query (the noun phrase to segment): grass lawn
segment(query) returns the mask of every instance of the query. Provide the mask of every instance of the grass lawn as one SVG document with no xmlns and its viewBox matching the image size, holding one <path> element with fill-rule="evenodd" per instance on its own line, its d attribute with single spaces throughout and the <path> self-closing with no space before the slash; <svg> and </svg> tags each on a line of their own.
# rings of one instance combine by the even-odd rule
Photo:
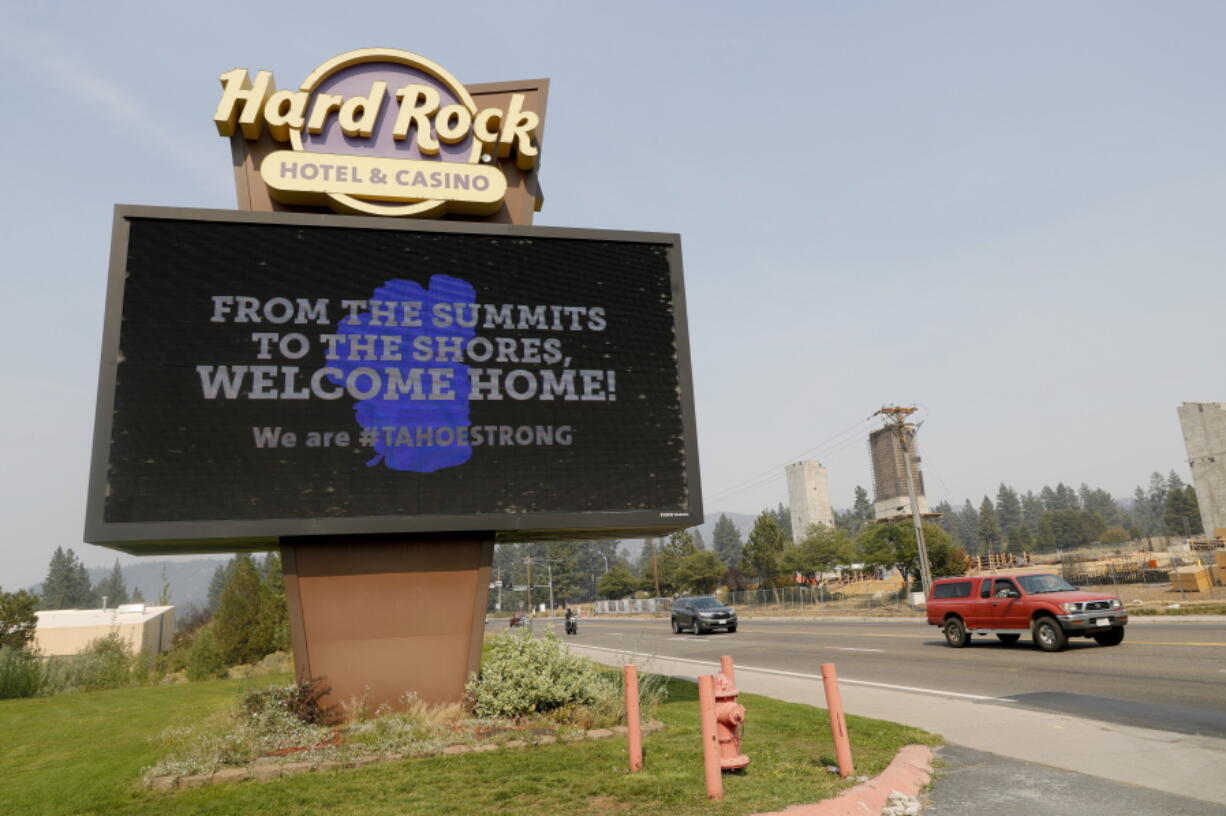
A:
<svg viewBox="0 0 1226 816">
<path fill-rule="evenodd" d="M 670 680 L 669 698 L 655 713 L 669 728 L 645 739 L 645 770 L 627 774 L 624 738 L 404 761 L 264 782 L 241 782 L 161 795 L 139 787 L 140 772 L 157 758 L 156 736 L 167 726 L 186 724 L 233 705 L 244 689 L 289 681 L 287 676 L 62 695 L 51 698 L 0 701 L 0 731 L 4 746 L 0 769 L 0 812 L 19 814 L 243 814 L 355 814 L 524 814 L 742 814 L 825 798 L 850 785 L 822 769 L 834 761 L 828 721 L 823 710 L 742 694 L 748 711 L 743 750 L 753 759 L 746 774 L 725 776 L 725 801 L 709 804 L 705 798 L 695 685 L 684 681 Z M 902 745 L 915 742 L 935 744 L 938 738 L 917 729 L 865 718 L 847 717 L 857 773 L 873 776 L 884 768 Z"/>
</svg>

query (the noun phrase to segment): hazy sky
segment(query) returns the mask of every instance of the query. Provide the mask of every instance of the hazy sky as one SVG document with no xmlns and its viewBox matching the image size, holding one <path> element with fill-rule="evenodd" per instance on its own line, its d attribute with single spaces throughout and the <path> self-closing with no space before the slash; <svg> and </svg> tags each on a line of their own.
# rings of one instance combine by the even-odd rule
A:
<svg viewBox="0 0 1226 816">
<path fill-rule="evenodd" d="M 229 148 L 210 123 L 223 70 L 273 70 L 281 87 L 297 85 L 317 64 L 354 47 L 387 46 L 422 53 L 467 83 L 549 76 L 552 82 L 540 177 L 547 198 L 537 224 L 679 232 L 684 244 L 705 510 L 751 512 L 787 499 L 781 466 L 804 457 L 826 463 L 836 506 L 849 506 L 855 484 L 870 485 L 865 419 L 884 403 L 918 403 L 926 413 L 919 441 L 931 501 L 979 499 L 1005 479 L 1023 491 L 1061 480 L 1127 494 L 1154 470 L 1188 472 L 1175 407 L 1182 401 L 1226 401 L 1222 351 L 1226 337 L 1225 49 L 1226 5 L 1216 2 L 581 3 L 553 3 L 4 3 L 0 16 L 0 61 L 6 93 L 3 139 L 4 348 L 0 490 L 6 522 L 0 584 L 8 589 L 41 580 L 56 545 L 75 547 L 87 564 L 110 563 L 114 553 L 81 542 L 113 204 L 233 208 Z"/>
</svg>

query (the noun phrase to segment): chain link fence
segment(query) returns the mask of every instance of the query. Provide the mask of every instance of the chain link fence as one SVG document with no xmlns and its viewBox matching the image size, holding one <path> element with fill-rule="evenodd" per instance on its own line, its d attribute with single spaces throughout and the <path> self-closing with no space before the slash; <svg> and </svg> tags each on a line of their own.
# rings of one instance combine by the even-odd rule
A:
<svg viewBox="0 0 1226 816">
<path fill-rule="evenodd" d="M 816 585 L 773 588 L 728 592 L 724 602 L 739 609 L 759 613 L 804 614 L 911 615 L 918 611 L 910 602 L 910 593 L 900 586 L 896 591 L 880 591 L 871 593 L 855 592 L 854 585 Z"/>
</svg>

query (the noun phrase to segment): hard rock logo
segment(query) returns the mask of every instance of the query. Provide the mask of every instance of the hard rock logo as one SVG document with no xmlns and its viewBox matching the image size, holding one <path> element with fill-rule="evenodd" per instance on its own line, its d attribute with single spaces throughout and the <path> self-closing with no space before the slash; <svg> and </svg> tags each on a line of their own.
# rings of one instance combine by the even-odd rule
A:
<svg viewBox="0 0 1226 816">
<path fill-rule="evenodd" d="M 486 215 L 499 210 L 508 185 L 498 166 L 499 160 L 513 160 L 521 170 L 532 170 L 539 160 L 539 114 L 524 108 L 523 94 L 512 94 L 506 109 L 490 107 L 479 110 L 465 87 L 443 68 L 417 54 L 391 49 L 361 49 L 340 55 L 315 69 L 296 90 L 277 90 L 271 71 L 258 71 L 253 82 L 247 70 L 236 68 L 221 75 L 222 95 L 213 118 L 221 136 L 231 136 L 238 128 L 247 140 L 259 140 L 265 133 L 292 148 L 268 153 L 259 169 L 273 199 L 287 204 L 328 205 L 341 212 L 399 216 L 437 217 L 447 212 Z"/>
</svg>

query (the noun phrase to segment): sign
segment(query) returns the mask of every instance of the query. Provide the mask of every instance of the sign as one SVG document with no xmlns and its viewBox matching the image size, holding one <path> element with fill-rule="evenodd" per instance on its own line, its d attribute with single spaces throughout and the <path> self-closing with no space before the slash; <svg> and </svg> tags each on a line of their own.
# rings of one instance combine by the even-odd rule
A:
<svg viewBox="0 0 1226 816">
<path fill-rule="evenodd" d="M 540 114 L 526 108 L 524 93 L 511 93 L 506 107 L 478 107 L 467 89 L 441 66 L 408 51 L 378 48 L 350 51 L 326 62 L 310 74 L 296 90 L 277 90 L 272 72 L 258 71 L 254 80 L 246 69 L 236 68 L 221 75 L 222 93 L 213 118 L 220 135 L 231 136 L 237 131 L 250 141 L 266 134 L 289 147 L 263 156 L 259 172 L 273 199 L 295 205 L 327 204 L 339 212 L 397 216 L 439 217 L 447 212 L 486 216 L 498 210 L 508 189 L 500 160 L 512 161 L 520 171 L 538 166 Z"/>
<path fill-rule="evenodd" d="M 317 534 L 494 530 L 503 539 L 648 535 L 702 523 L 679 239 L 675 235 L 308 215 L 118 207 L 116 216 L 85 540 L 135 552 L 185 552 L 265 545 L 281 537 Z"/>
</svg>

